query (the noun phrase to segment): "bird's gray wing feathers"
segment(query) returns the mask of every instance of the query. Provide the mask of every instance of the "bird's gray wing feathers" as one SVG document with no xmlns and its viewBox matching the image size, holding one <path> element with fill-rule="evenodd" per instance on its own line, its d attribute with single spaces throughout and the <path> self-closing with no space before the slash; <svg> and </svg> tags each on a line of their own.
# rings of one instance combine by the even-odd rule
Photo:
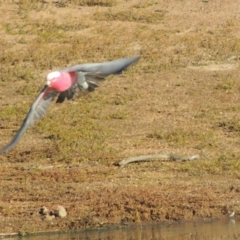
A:
<svg viewBox="0 0 240 240">
<path fill-rule="evenodd" d="M 97 72 L 105 75 L 106 76 L 112 74 L 118 74 L 120 73 L 129 66 L 135 62 L 139 60 L 140 56 L 134 56 L 136 57 L 123 58 L 111 61 L 100 63 L 91 63 L 81 64 L 70 67 L 65 68 L 58 71 L 65 72 L 76 72 L 74 71 L 88 72 L 97 73 Z"/>
<path fill-rule="evenodd" d="M 28 122 L 27 125 L 27 127 L 29 127 L 33 126 L 36 121 L 43 117 L 43 116 L 49 107 L 55 96 L 59 93 L 53 89 L 48 87 L 43 93 L 42 98 L 41 97 L 37 103 L 37 99 L 34 103 L 35 105 L 34 107 L 33 104 L 26 118 Z"/>
<path fill-rule="evenodd" d="M 54 98 L 57 94 L 57 92 L 47 86 L 44 86 L 40 93 L 32 105 L 27 115 L 22 124 L 22 125 L 16 134 L 13 138 L 11 142 L 0 151 L 0 155 L 12 149 L 19 141 L 27 129 L 30 127 L 38 120 L 42 117 L 50 105 L 50 104 Z"/>
<path fill-rule="evenodd" d="M 116 60 L 100 63 L 89 63 L 76 65 L 72 67 L 65 68 L 60 70 L 62 72 L 76 72 L 78 76 L 77 79 L 77 84 L 73 86 L 72 85 L 72 90 L 69 89 L 59 94 L 59 96 L 57 100 L 57 103 L 61 103 L 65 100 L 66 96 L 70 100 L 74 95 L 76 92 L 76 85 L 77 85 L 80 90 L 81 90 L 83 94 L 85 94 L 89 92 L 94 91 L 96 87 L 99 87 L 99 82 L 100 82 L 105 79 L 108 75 L 115 74 L 119 74 L 125 69 L 132 64 L 139 60 L 140 56 L 134 56 L 136 57 L 124 58 L 123 58 Z"/>
</svg>

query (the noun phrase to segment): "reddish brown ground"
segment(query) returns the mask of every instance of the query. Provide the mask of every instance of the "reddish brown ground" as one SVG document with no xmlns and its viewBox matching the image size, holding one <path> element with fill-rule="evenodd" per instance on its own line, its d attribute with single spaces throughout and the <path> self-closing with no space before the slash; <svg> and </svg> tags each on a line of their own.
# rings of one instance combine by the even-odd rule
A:
<svg viewBox="0 0 240 240">
<path fill-rule="evenodd" d="M 17 147 L 7 154 L 0 156 L 0 233 L 27 233 L 47 231 L 65 231 L 114 225 L 211 218 L 223 218 L 235 210 L 237 218 L 240 210 L 240 169 L 239 138 L 240 124 L 239 120 L 240 86 L 239 70 L 240 28 L 239 1 L 222 1 L 210 0 L 206 2 L 198 0 L 188 1 L 125 1 L 117 0 L 115 5 L 106 7 L 79 5 L 74 1 L 70 4 L 55 5 L 50 3 L 44 4 L 36 3 L 28 4 L 26 0 L 22 4 L 1 2 L 0 41 L 1 45 L 0 132 L 0 145 L 4 146 L 18 128 L 30 105 L 43 83 L 44 75 L 50 70 L 81 62 L 92 61 L 102 61 L 141 53 L 141 60 L 121 76 L 110 77 L 99 90 L 83 98 L 65 103 L 61 106 L 54 104 L 46 116 L 33 128 L 27 132 Z M 206 154 L 200 160 L 189 162 L 152 161 L 133 164 L 122 167 L 116 165 L 121 159 L 134 156 L 160 153 L 175 153 L 188 156 L 199 153 Z M 64 206 L 67 211 L 67 218 L 56 218 L 50 221 L 43 218 L 38 212 L 43 205 L 54 211 L 58 205 Z"/>
</svg>

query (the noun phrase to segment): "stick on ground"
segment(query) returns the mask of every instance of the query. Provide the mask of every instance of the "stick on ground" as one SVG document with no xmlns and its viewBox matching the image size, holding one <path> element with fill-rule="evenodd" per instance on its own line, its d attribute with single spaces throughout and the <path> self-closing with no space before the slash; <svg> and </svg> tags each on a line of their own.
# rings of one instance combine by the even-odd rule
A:
<svg viewBox="0 0 240 240">
<path fill-rule="evenodd" d="M 119 162 L 119 165 L 122 166 L 126 165 L 130 163 L 143 161 L 158 160 L 167 161 L 165 160 L 180 161 L 188 161 L 200 159 L 200 155 L 198 154 L 191 156 L 183 156 L 175 154 L 165 154 L 159 153 L 161 154 L 146 155 L 134 157 L 126 158 Z"/>
</svg>

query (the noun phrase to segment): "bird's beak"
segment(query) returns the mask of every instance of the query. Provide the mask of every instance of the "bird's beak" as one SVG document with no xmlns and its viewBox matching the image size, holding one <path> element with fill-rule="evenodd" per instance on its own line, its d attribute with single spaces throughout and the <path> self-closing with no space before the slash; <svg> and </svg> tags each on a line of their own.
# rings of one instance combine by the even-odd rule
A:
<svg viewBox="0 0 240 240">
<path fill-rule="evenodd" d="M 49 80 L 47 80 L 46 83 L 47 86 L 50 86 L 51 85 L 51 81 Z"/>
</svg>

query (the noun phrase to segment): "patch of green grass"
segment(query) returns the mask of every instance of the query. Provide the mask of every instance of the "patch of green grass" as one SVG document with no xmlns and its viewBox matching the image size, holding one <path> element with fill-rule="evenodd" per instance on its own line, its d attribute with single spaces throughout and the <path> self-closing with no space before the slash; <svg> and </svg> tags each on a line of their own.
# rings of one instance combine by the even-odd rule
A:
<svg viewBox="0 0 240 240">
<path fill-rule="evenodd" d="M 126 119 L 128 118 L 128 114 L 125 112 L 121 111 L 117 111 L 117 112 L 111 114 L 106 117 L 108 119 L 117 119 L 121 120 Z"/>
<path fill-rule="evenodd" d="M 204 34 L 200 35 L 199 33 L 193 33 L 185 34 L 181 36 L 175 38 L 176 44 L 179 43 L 185 47 L 181 48 L 182 53 L 197 64 L 201 61 L 205 60 L 214 61 L 223 61 L 235 55 L 239 52 L 240 48 L 240 40 L 235 37 L 229 38 L 237 29 L 231 29 L 227 36 L 223 34 L 224 29 L 220 29 L 212 34 Z"/>
<path fill-rule="evenodd" d="M 240 106 L 238 105 L 234 105 L 236 106 L 231 106 L 225 109 L 227 111 L 231 111 L 232 112 L 233 111 L 234 112 L 238 111 L 236 112 L 240 111 Z"/>
<path fill-rule="evenodd" d="M 22 51 L 22 53 L 18 55 L 14 54 L 14 51 L 5 51 L 7 52 L 3 52 L 1 57 L 0 58 L 1 65 L 0 70 L 1 74 L 0 75 L 1 85 L 5 84 L 7 82 L 11 81 L 12 83 L 21 80 L 23 80 L 27 82 L 34 80 L 35 76 L 35 69 L 34 69 L 32 64 L 30 61 L 29 57 L 25 51 Z"/>
<path fill-rule="evenodd" d="M 194 142 L 196 145 L 202 142 L 210 142 L 214 137 L 214 133 L 212 132 L 202 132 L 196 131 L 192 129 L 184 129 L 179 128 L 172 130 L 168 131 L 164 130 L 164 131 L 159 130 L 155 130 L 153 133 L 148 135 L 149 138 L 155 138 L 161 140 L 166 141 L 177 146 L 181 146 L 188 145 L 192 144 Z"/>
<path fill-rule="evenodd" d="M 53 2 L 55 6 L 60 7 L 67 7 L 72 4 L 72 5 L 89 6 L 90 6 L 111 7 L 116 5 L 118 1 L 114 0 L 69 0 L 65 1 L 59 1 Z M 20 9 L 28 7 L 28 9 L 35 10 L 40 10 L 46 8 L 46 3 L 43 2 L 45 1 L 33 0 L 19 0 L 14 2 L 17 4 L 18 4 L 19 8 Z"/>
<path fill-rule="evenodd" d="M 23 103 L 25 104 L 20 103 L 22 104 L 16 104 L 2 107 L 0 113 L 0 118 L 3 120 L 10 120 L 11 122 L 14 121 L 18 120 L 19 116 L 26 113 L 27 104 Z"/>
<path fill-rule="evenodd" d="M 218 123 L 217 126 L 224 129 L 225 131 L 230 132 L 240 132 L 240 121 L 238 117 L 236 117 L 230 120 L 223 121 Z"/>
<path fill-rule="evenodd" d="M 206 156 L 200 154 L 200 159 L 198 160 L 182 162 L 176 165 L 174 165 L 174 170 L 178 169 L 177 170 L 182 172 L 186 172 L 191 176 L 203 176 L 207 174 L 216 175 L 225 175 L 230 176 L 228 175 L 234 176 L 232 175 L 238 176 L 239 174 L 240 166 L 239 161 L 240 157 L 239 153 L 235 153 L 226 151 L 227 152 L 220 152 L 214 156 L 209 157 L 209 156 L 204 157 Z"/>
<path fill-rule="evenodd" d="M 58 40 L 59 39 L 65 38 L 63 37 L 65 36 L 63 32 L 56 31 L 52 31 L 52 29 L 46 30 L 48 29 L 40 31 L 39 30 L 38 37 L 37 41 L 41 42 L 45 42 L 45 43 L 49 42 L 53 42 Z"/>
<path fill-rule="evenodd" d="M 96 119 L 89 117 L 92 115 L 97 114 L 94 110 L 93 105 L 80 104 L 73 105 L 69 102 L 64 105 L 56 105 L 54 110 L 53 106 L 50 111 L 45 118 L 40 121 L 35 128 L 39 133 L 43 134 L 50 139 L 53 147 L 59 150 L 53 154 L 55 154 L 54 158 L 60 161 L 69 161 L 73 160 L 78 156 L 78 160 L 86 160 L 99 161 L 103 155 L 107 156 L 108 150 L 105 144 L 106 139 L 111 135 L 111 133 L 105 124 L 101 124 L 101 120 Z"/>
<path fill-rule="evenodd" d="M 237 79 L 230 78 L 232 77 L 230 76 L 226 76 L 228 77 L 222 77 L 219 81 L 219 82 L 215 87 L 215 89 L 219 90 L 223 90 L 224 91 L 227 93 L 234 93 L 238 91 L 239 91 L 240 88 L 240 84 L 239 84 Z"/>
<path fill-rule="evenodd" d="M 107 12 L 96 12 L 94 16 L 95 20 L 102 21 L 126 21 L 133 22 L 148 23 L 152 23 L 156 24 L 162 21 L 163 18 L 165 14 L 164 12 L 160 13 L 159 13 L 152 11 L 144 11 L 138 10 L 131 9 L 127 10 L 118 12 L 111 12 L 111 10 L 110 10 Z"/>
<path fill-rule="evenodd" d="M 43 1 L 35 0 L 17 0 L 19 1 L 14 1 L 14 3 L 18 5 L 18 14 L 20 15 L 24 15 L 28 14 L 29 11 L 34 10 L 40 11 L 44 9 L 45 9 L 46 6 Z"/>
<path fill-rule="evenodd" d="M 137 100 L 138 98 L 139 100 L 139 96 L 138 92 L 133 91 L 132 86 L 128 88 L 127 87 L 123 88 L 127 91 L 120 95 L 113 96 L 110 98 L 108 98 L 103 102 L 111 105 L 121 105 L 123 106 L 129 103 L 131 104 L 132 102 Z M 131 91 L 129 91 L 130 89 Z"/>
<path fill-rule="evenodd" d="M 23 95 L 27 95 L 31 96 L 33 95 L 37 95 L 38 91 L 39 91 L 39 87 L 33 84 L 27 84 L 23 86 L 22 86 L 17 89 L 16 90 L 16 94 Z M 33 80 L 32 83 L 34 83 Z"/>
<path fill-rule="evenodd" d="M 117 2 L 116 0 L 71 0 L 71 3 L 76 4 L 78 4 L 82 6 L 94 6 L 107 7 L 111 7 L 116 6 Z"/>
<path fill-rule="evenodd" d="M 16 24 L 6 23 L 5 26 L 5 30 L 7 34 L 16 35 L 16 34 L 23 35 L 28 34 L 32 35 L 36 35 L 42 40 L 40 41 L 49 42 L 53 42 L 63 38 L 65 36 L 63 30 L 61 30 L 67 28 L 67 25 L 59 27 L 58 26 L 54 21 L 45 21 L 47 22 L 42 22 L 41 25 L 35 23 L 27 24 Z"/>
<path fill-rule="evenodd" d="M 158 4 L 158 2 L 156 1 L 140 1 L 140 2 L 134 5 L 133 4 L 133 8 L 138 8 L 136 9 L 141 8 L 147 8 Z"/>
<path fill-rule="evenodd" d="M 203 111 L 199 113 L 195 115 L 194 114 L 194 118 L 207 118 L 208 117 L 208 113 L 205 111 Z"/>
</svg>

